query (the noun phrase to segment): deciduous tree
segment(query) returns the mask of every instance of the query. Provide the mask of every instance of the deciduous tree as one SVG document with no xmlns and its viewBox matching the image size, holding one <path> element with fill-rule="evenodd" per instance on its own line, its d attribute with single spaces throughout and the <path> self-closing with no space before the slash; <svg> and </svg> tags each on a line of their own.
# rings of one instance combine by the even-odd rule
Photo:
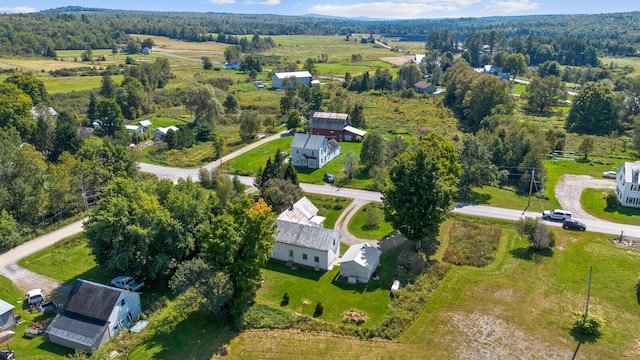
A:
<svg viewBox="0 0 640 360">
<path fill-rule="evenodd" d="M 607 87 L 597 83 L 587 83 L 580 91 L 577 96 L 574 97 L 572 106 L 567 117 L 565 127 L 570 132 L 574 132 L 580 134 L 603 135 L 607 135 L 616 130 L 620 130 L 620 125 L 616 113 L 616 109 L 614 97 L 612 91 Z"/>
<path fill-rule="evenodd" d="M 414 150 L 401 156 L 391 168 L 390 173 L 390 185 L 383 193 L 383 200 L 386 217 L 403 235 L 420 247 L 423 240 L 429 240 L 435 238 L 439 231 L 439 227 L 451 207 L 453 197 L 456 192 L 461 170 L 458 161 L 458 155 L 454 145 L 439 135 L 432 133 L 426 136 L 419 142 Z"/>
</svg>

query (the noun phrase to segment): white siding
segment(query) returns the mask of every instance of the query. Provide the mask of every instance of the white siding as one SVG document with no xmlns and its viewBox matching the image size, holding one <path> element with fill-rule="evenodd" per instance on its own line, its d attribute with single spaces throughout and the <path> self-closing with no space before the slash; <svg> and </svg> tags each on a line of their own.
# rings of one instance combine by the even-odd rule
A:
<svg viewBox="0 0 640 360">
<path fill-rule="evenodd" d="M 324 270 L 331 270 L 337 257 L 339 246 L 339 241 L 337 240 L 332 249 L 328 251 L 324 251 L 300 247 L 293 245 L 275 242 L 272 251 L 271 257 L 281 261 L 291 261 L 297 264 L 309 267 L 318 268 Z M 317 256 L 318 262 L 315 261 Z M 306 259 L 304 259 L 304 255 L 306 255 Z"/>
</svg>

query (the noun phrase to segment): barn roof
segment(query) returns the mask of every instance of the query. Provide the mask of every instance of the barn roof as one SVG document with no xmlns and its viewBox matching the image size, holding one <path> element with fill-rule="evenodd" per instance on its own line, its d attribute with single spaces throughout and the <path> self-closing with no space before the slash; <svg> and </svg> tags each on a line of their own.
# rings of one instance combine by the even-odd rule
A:
<svg viewBox="0 0 640 360">
<path fill-rule="evenodd" d="M 312 77 L 311 73 L 307 71 L 298 71 L 296 72 L 289 72 L 275 73 L 275 76 L 280 79 L 290 78 L 294 77 L 299 78 Z"/>
<path fill-rule="evenodd" d="M 304 196 L 290 207 L 283 211 L 277 218 L 279 220 L 314 226 L 320 225 L 326 219 L 321 216 L 317 216 L 318 208 L 305 196 Z"/>
</svg>

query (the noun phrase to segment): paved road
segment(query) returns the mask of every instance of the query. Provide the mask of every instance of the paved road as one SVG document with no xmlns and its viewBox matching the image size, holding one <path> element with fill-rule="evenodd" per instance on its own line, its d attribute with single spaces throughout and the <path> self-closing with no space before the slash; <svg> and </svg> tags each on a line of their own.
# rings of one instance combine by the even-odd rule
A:
<svg viewBox="0 0 640 360">
<path fill-rule="evenodd" d="M 44 290 L 46 294 L 52 294 L 59 286 L 58 282 L 52 279 L 32 272 L 17 265 L 17 262 L 27 256 L 44 249 L 67 237 L 77 234 L 83 231 L 83 222 L 87 219 L 83 219 L 75 222 L 55 231 L 41 236 L 20 245 L 4 253 L 0 254 L 0 275 L 7 277 L 20 289 L 25 292 L 31 289 L 40 288 Z"/>
</svg>

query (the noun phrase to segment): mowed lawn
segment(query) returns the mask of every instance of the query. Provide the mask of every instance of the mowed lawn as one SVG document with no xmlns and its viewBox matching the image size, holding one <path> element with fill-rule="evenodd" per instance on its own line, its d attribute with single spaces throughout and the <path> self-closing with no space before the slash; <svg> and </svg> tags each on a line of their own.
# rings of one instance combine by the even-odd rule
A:
<svg viewBox="0 0 640 360">
<path fill-rule="evenodd" d="M 542 359 L 571 359 L 578 344 L 570 335 L 572 311 L 584 310 L 587 288 L 589 265 L 593 265 L 590 311 L 600 315 L 607 321 L 601 337 L 594 342 L 581 344 L 576 359 L 637 358 L 640 327 L 640 313 L 634 287 L 640 268 L 640 253 L 615 247 L 608 242 L 607 235 L 556 230 L 557 244 L 552 256 L 536 256 L 527 250 L 528 243 L 517 235 L 512 228 L 504 228 L 500 246 L 495 260 L 487 268 L 454 267 L 434 294 L 417 320 L 397 341 L 368 341 L 326 334 L 301 333 L 283 330 L 244 332 L 230 342 L 230 358 L 281 358 L 314 359 L 319 357 L 416 359 L 421 358 L 440 359 L 483 358 L 486 353 L 501 359 L 529 358 Z"/>
<path fill-rule="evenodd" d="M 377 325 L 381 322 L 388 311 L 387 306 L 392 303 L 388 292 L 396 272 L 395 265 L 400 249 L 393 249 L 381 255 L 381 265 L 378 269 L 380 280 L 362 284 L 351 285 L 333 281 L 339 273 L 339 266 L 335 266 L 333 270 L 325 272 L 304 269 L 300 268 L 293 270 L 279 263 L 269 261 L 262 272 L 264 280 L 256 301 L 309 316 L 313 316 L 317 302 L 322 302 L 325 309 L 319 319 L 336 323 L 341 323 L 341 317 L 344 312 L 354 309 L 364 312 L 367 316 L 367 320 L 362 326 L 372 327 Z M 281 301 L 286 291 L 290 297 L 289 305 L 281 306 Z"/>
</svg>

